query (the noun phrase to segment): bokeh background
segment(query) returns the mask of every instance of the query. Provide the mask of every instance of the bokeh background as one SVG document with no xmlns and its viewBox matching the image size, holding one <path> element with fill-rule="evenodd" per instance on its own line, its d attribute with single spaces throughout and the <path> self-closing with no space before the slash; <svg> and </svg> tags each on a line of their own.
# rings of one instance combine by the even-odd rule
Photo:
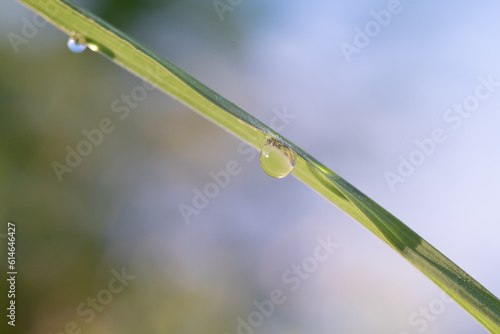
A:
<svg viewBox="0 0 500 334">
<path fill-rule="evenodd" d="M 252 302 L 268 299 L 272 290 L 281 289 L 287 297 L 254 333 L 455 333 L 487 333 L 474 319 L 454 303 L 445 303 L 438 287 L 350 217 L 292 177 L 274 180 L 261 171 L 258 160 L 238 151 L 240 141 L 159 91 L 150 91 L 123 121 L 112 110 L 111 103 L 143 82 L 95 52 L 71 53 L 66 46 L 67 36 L 46 23 L 15 48 L 8 37 L 22 35 L 26 21 L 33 22 L 33 14 L 17 2 L 10 0 L 0 2 L 0 188 L 1 256 L 5 265 L 7 220 L 17 223 L 17 318 L 16 333 L 188 333 L 237 333 L 238 317 L 246 318 L 257 309 Z M 363 29 L 373 18 L 369 11 L 386 9 L 390 1 L 234 1 L 221 20 L 211 0 L 143 1 L 77 1 L 102 17 L 268 124 L 281 111 L 293 115 L 281 132 L 401 219 L 498 296 L 500 292 L 500 257 L 498 203 L 500 196 L 500 130 L 500 88 L 454 130 L 442 118 L 446 110 L 473 94 L 481 76 L 500 79 L 498 1 L 400 1 L 401 11 L 348 63 L 339 46 L 354 41 L 356 27 Z M 383 175 L 387 171 L 396 172 L 399 155 L 406 157 L 417 148 L 414 141 L 428 138 L 435 127 L 444 129 L 448 139 L 392 192 Z M 116 128 L 60 183 L 52 168 L 53 161 L 64 162 L 67 146 L 74 148 L 84 138 L 82 131 L 97 128 L 101 119 L 110 118 Z M 212 181 L 208 173 L 224 170 L 231 159 L 238 162 L 243 170 L 187 224 L 180 213 L 179 204 L 192 205 L 194 191 Z M 281 278 L 287 270 L 311 256 L 320 238 L 330 237 L 340 247 L 293 291 Z M 135 276 L 122 291 L 105 300 L 113 270 Z M 96 296 L 106 301 L 93 318 L 77 314 L 77 306 Z M 422 309 L 429 308 L 431 317 L 421 316 Z M 7 301 L 2 287 L 2 306 Z"/>
</svg>

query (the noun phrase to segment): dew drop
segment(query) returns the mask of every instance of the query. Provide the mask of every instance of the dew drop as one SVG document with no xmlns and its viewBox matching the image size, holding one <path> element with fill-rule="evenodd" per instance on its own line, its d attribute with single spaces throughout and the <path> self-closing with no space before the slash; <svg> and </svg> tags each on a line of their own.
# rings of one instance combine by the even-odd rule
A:
<svg viewBox="0 0 500 334">
<path fill-rule="evenodd" d="M 79 53 L 85 50 L 87 46 L 86 40 L 82 37 L 78 35 L 74 35 L 69 38 L 67 43 L 68 47 L 72 52 Z"/>
<path fill-rule="evenodd" d="M 283 178 L 290 174 L 295 165 L 295 155 L 293 150 L 286 144 L 274 138 L 269 138 L 261 151 L 260 158 L 261 168 L 270 176 L 276 178 Z"/>
<path fill-rule="evenodd" d="M 94 52 L 98 52 L 99 51 L 99 47 L 95 44 L 88 43 L 87 46 L 90 50 Z"/>
</svg>

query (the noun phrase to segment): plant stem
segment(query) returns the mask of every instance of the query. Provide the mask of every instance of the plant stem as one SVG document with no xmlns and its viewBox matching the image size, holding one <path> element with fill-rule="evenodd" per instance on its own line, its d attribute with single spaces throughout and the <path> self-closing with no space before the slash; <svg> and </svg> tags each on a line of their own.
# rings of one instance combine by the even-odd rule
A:
<svg viewBox="0 0 500 334">
<path fill-rule="evenodd" d="M 446 292 L 486 328 L 493 333 L 500 333 L 500 301 L 486 289 L 451 261 L 403 223 L 350 184 L 281 135 L 169 62 L 102 20 L 98 17 L 69 1 L 43 0 L 21 0 L 19 1 L 41 15 L 54 25 L 69 35 L 76 33 L 82 36 L 102 53 L 127 70 L 151 83 L 205 117 L 260 150 L 268 138 L 275 138 L 289 145 L 296 153 L 296 165 L 292 174 L 350 215 L 399 253 Z"/>
</svg>

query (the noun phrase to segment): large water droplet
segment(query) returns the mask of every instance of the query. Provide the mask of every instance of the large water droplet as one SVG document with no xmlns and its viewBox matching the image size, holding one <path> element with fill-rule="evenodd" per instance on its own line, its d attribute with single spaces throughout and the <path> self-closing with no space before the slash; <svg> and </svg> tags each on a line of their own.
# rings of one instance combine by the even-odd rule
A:
<svg viewBox="0 0 500 334">
<path fill-rule="evenodd" d="M 262 169 L 270 176 L 276 178 L 282 178 L 290 174 L 295 165 L 295 153 L 288 145 L 274 138 L 269 138 L 260 153 L 260 161 Z"/>
<path fill-rule="evenodd" d="M 74 35 L 69 38 L 67 43 L 68 47 L 72 52 L 79 53 L 85 50 L 87 46 L 86 40 L 82 37 L 78 35 Z"/>
</svg>

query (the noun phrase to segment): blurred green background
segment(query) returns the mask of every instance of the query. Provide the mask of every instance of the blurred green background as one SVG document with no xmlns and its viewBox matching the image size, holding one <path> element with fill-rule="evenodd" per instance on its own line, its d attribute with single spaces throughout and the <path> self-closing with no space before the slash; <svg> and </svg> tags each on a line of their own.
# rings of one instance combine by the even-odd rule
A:
<svg viewBox="0 0 500 334">
<path fill-rule="evenodd" d="M 160 333 L 238 333 L 239 316 L 246 321 L 275 288 L 284 291 L 287 300 L 251 330 L 257 333 L 483 333 L 487 332 L 456 304 L 447 302 L 437 287 L 368 231 L 292 177 L 275 181 L 262 172 L 255 154 L 232 136 L 157 90 L 147 90 L 127 116 L 112 106 L 144 83 L 100 55 L 88 51 L 72 54 L 66 47 L 67 36 L 48 24 L 29 29 L 29 22 L 43 22 L 18 3 L 10 0 L 0 3 L 0 101 L 0 242 L 2 260 L 5 264 L 7 220 L 17 223 L 17 323 L 8 333 Z M 355 29 L 374 19 L 370 11 L 387 8 L 388 1 L 362 1 L 351 4 L 339 1 L 257 1 L 225 2 L 231 9 L 219 16 L 212 0 L 158 1 L 102 1 L 78 1 L 269 125 L 282 126 L 278 130 L 400 218 L 498 296 L 500 283 L 497 204 L 500 190 L 499 120 L 500 92 L 495 92 L 456 131 L 443 122 L 443 112 L 474 92 L 479 76 L 500 78 L 497 35 L 499 3 L 492 1 L 401 2 L 402 11 L 347 63 L 340 47 L 343 42 L 353 43 Z M 416 147 L 414 141 L 427 138 L 435 127 L 446 129 L 447 141 L 392 192 L 383 174 L 397 169 L 399 155 L 407 157 Z M 183 204 L 192 206 L 196 191 L 213 181 L 209 172 L 222 172 L 233 159 L 243 171 L 186 222 L 179 208 Z M 74 150 L 103 119 L 109 119 L 114 129 L 59 182 L 52 163 L 64 163 L 69 147 Z M 314 254 L 319 238 L 329 238 L 340 245 L 330 257 L 302 280 L 295 291 L 282 276 Z M 112 279 L 123 270 L 132 277 L 119 293 L 107 293 L 120 285 Z M 93 317 L 90 310 L 93 297 L 98 301 Z M 13 34 L 23 36 L 22 42 L 12 43 Z M 8 301 L 2 287 L 2 306 Z M 430 310 L 431 317 L 422 316 L 423 309 Z"/>
</svg>

